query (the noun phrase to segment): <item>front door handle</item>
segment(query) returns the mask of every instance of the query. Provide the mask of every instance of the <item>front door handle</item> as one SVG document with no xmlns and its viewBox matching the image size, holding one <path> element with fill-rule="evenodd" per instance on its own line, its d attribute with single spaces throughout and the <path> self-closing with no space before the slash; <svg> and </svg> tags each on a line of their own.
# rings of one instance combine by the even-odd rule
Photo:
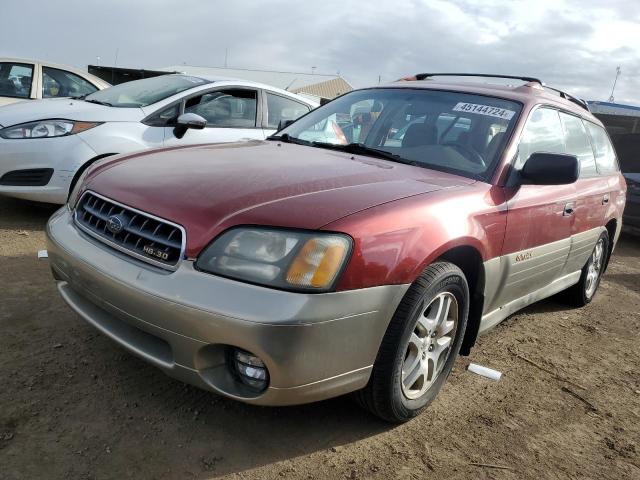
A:
<svg viewBox="0 0 640 480">
<path fill-rule="evenodd" d="M 607 205 L 609 203 L 610 197 L 608 193 L 603 196 L 602 203 L 603 205 Z"/>
<path fill-rule="evenodd" d="M 565 205 L 563 213 L 563 216 L 569 216 L 573 214 L 575 210 L 574 203 L 572 202 L 570 202 Z"/>
</svg>

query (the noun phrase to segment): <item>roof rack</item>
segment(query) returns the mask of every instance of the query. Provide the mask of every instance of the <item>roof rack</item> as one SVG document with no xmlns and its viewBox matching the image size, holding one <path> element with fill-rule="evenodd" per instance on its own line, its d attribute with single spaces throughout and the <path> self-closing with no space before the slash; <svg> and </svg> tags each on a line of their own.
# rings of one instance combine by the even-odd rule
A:
<svg viewBox="0 0 640 480">
<path fill-rule="evenodd" d="M 589 107 L 586 101 L 573 96 L 561 90 L 551 87 L 547 86 L 543 84 L 544 88 L 551 90 L 559 94 L 560 97 L 572 102 L 589 111 Z"/>
<path fill-rule="evenodd" d="M 587 102 L 571 95 L 563 91 L 546 85 L 539 79 L 534 77 L 491 74 L 461 73 L 419 73 L 414 76 L 416 80 L 425 80 L 432 77 L 441 76 L 473 77 L 488 78 L 497 78 L 521 80 L 528 82 L 533 82 L 538 84 L 542 87 L 558 93 L 561 98 L 568 100 L 589 111 L 589 108 Z"/>
<path fill-rule="evenodd" d="M 437 76 L 447 76 L 470 77 L 493 78 L 498 78 L 513 79 L 525 81 L 530 82 L 535 82 L 543 85 L 542 81 L 538 79 L 533 77 L 517 76 L 503 75 L 497 74 L 487 74 L 465 73 L 420 73 L 415 75 L 416 80 L 425 80 L 425 79 Z"/>
</svg>

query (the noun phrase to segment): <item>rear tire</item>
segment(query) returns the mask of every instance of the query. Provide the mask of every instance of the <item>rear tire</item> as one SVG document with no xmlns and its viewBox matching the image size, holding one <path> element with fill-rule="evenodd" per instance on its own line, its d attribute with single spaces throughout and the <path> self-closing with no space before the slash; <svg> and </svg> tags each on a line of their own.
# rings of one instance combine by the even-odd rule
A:
<svg viewBox="0 0 640 480">
<path fill-rule="evenodd" d="M 600 236 L 589 259 L 583 268 L 579 282 L 575 285 L 566 290 L 565 297 L 569 304 L 576 307 L 581 307 L 586 305 L 591 302 L 594 297 L 600 283 L 602 275 L 608 260 L 609 244 L 609 236 L 606 230 Z"/>
<path fill-rule="evenodd" d="M 410 287 L 397 309 L 387 329 L 378 353 L 369 382 L 363 390 L 355 393 L 358 403 L 375 415 L 389 422 L 402 423 L 416 416 L 434 400 L 451 372 L 463 339 L 469 311 L 469 293 L 467 281 L 462 271 L 455 265 L 445 262 L 437 262 L 428 267 Z"/>
</svg>

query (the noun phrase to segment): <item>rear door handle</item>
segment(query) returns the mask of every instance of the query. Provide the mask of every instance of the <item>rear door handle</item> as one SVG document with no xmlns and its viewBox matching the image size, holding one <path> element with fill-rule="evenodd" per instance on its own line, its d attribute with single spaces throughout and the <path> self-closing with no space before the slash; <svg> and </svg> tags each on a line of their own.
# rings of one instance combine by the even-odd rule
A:
<svg viewBox="0 0 640 480">
<path fill-rule="evenodd" d="M 569 216 L 573 214 L 575 210 L 573 202 L 570 202 L 565 205 L 563 213 L 563 216 Z"/>
<path fill-rule="evenodd" d="M 610 197 L 608 193 L 604 195 L 602 200 L 602 204 L 605 205 L 609 203 Z"/>
</svg>

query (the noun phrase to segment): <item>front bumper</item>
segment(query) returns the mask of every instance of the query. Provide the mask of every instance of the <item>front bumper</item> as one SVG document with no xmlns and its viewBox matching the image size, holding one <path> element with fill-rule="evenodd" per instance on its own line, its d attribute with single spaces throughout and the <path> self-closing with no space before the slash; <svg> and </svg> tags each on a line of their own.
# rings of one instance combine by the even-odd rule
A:
<svg viewBox="0 0 640 480">
<path fill-rule="evenodd" d="M 61 208 L 51 219 L 47 227 L 49 257 L 58 288 L 65 301 L 88 322 L 121 345 L 179 380 L 249 403 L 265 405 L 284 405 L 306 403 L 339 395 L 362 388 L 366 385 L 382 339 L 390 319 L 409 285 L 390 285 L 351 291 L 322 294 L 305 294 L 281 291 L 247 284 L 194 271 L 192 261 L 184 260 L 175 272 L 170 273 L 139 262 L 88 237 L 76 229 L 67 208 Z M 253 392 L 237 381 L 229 371 L 225 353 L 227 346 L 242 348 L 260 357 L 268 368 L 270 379 L 269 387 L 261 393 Z"/>
<path fill-rule="evenodd" d="M 9 172 L 17 170 L 49 168 L 55 169 L 53 175 L 46 186 L 22 186 L 0 185 L 0 194 L 13 197 L 36 201 L 62 204 L 66 201 L 70 184 L 77 169 L 88 160 L 96 156 L 96 152 L 76 134 L 62 137 L 37 139 L 15 140 L 0 139 L 0 177 Z"/>
</svg>

